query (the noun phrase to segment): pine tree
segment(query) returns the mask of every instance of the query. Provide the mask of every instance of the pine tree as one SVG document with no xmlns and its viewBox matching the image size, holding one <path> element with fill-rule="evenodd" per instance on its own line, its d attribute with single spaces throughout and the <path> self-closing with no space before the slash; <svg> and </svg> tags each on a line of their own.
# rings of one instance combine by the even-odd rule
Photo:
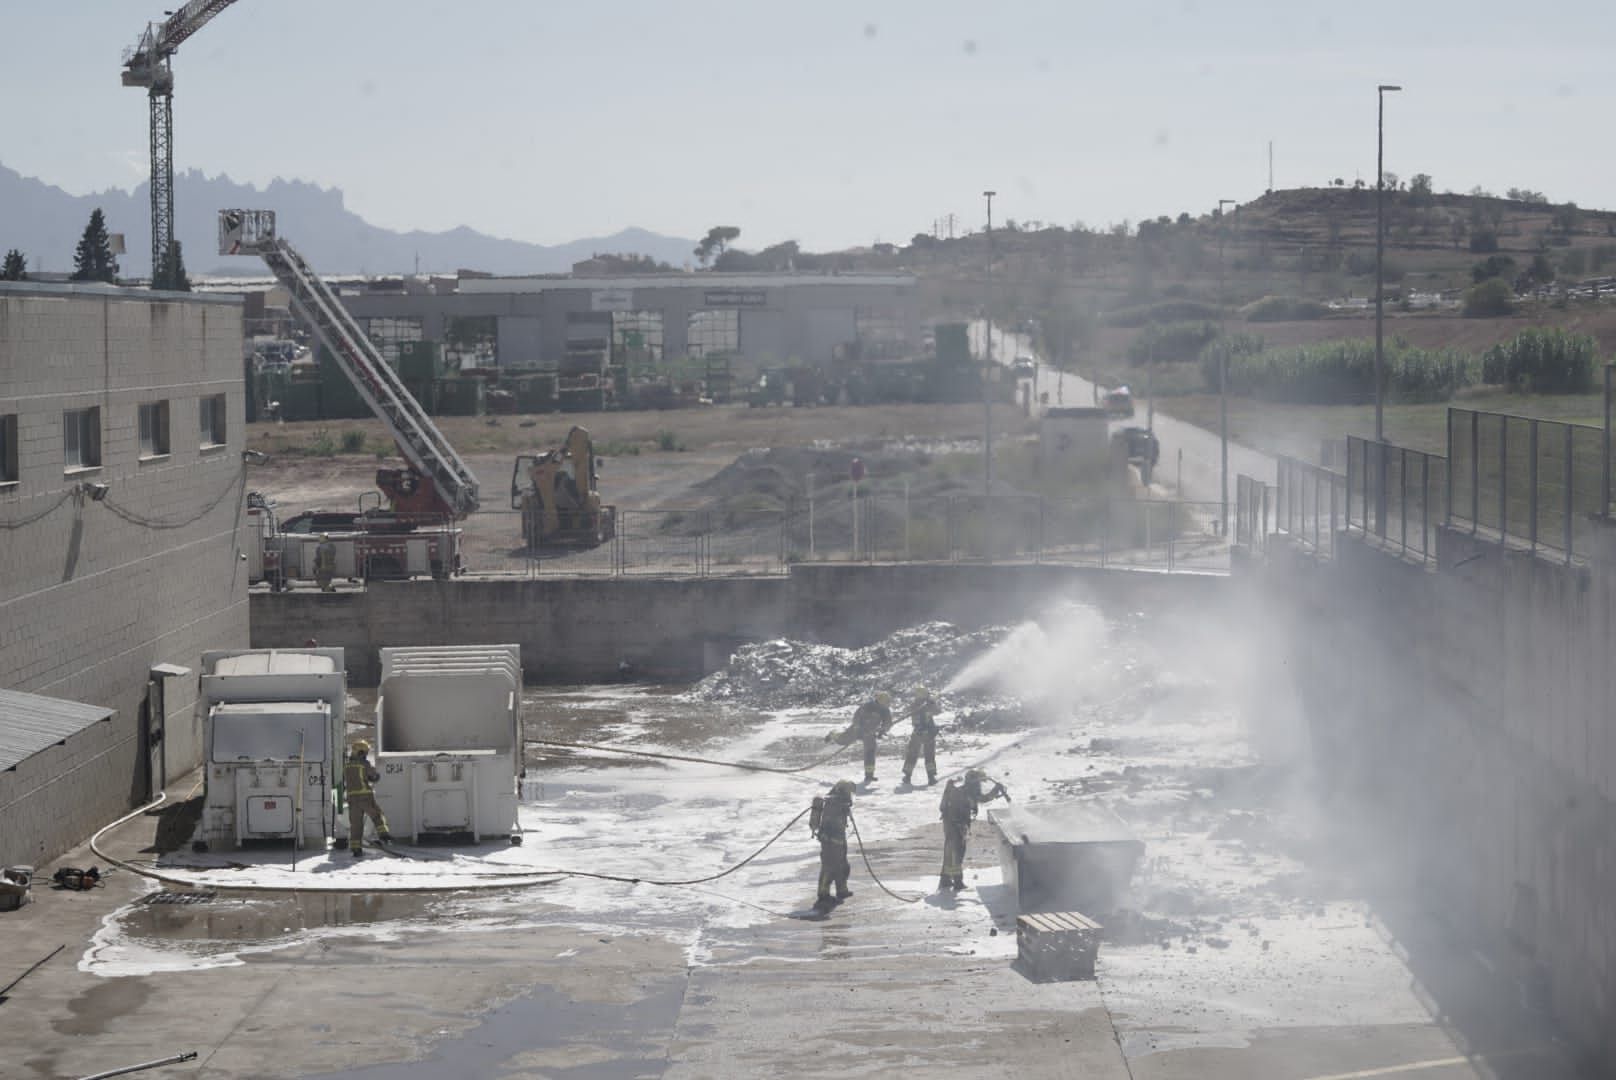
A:
<svg viewBox="0 0 1616 1080">
<path fill-rule="evenodd" d="M 0 269 L 0 280 L 13 281 L 27 281 L 26 261 L 20 250 L 12 249 L 5 254 L 3 265 Z"/>
<path fill-rule="evenodd" d="M 191 291 L 191 284 L 184 266 L 180 240 L 171 240 L 164 258 L 160 267 L 153 277 L 152 288 L 186 292 Z"/>
<path fill-rule="evenodd" d="M 74 261 L 74 272 L 70 278 L 75 281 L 98 281 L 114 283 L 118 268 L 113 254 L 102 210 L 98 207 L 93 212 L 75 252 Z"/>
</svg>

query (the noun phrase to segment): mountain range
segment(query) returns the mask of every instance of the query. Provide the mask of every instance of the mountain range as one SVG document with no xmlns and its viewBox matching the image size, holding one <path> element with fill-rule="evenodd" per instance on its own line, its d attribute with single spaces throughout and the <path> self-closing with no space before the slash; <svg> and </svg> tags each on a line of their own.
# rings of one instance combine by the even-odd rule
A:
<svg viewBox="0 0 1616 1080">
<path fill-rule="evenodd" d="M 462 268 L 501 274 L 558 273 L 596 253 L 639 253 L 679 266 L 689 261 L 695 241 L 629 228 L 609 236 L 582 239 L 551 246 L 497 238 L 463 226 L 443 232 L 400 232 L 371 225 L 345 206 L 343 191 L 302 181 L 276 179 L 265 188 L 191 170 L 175 175 L 176 234 L 182 244 L 186 267 L 191 274 L 246 276 L 264 273 L 257 263 L 217 256 L 216 211 L 236 207 L 275 209 L 281 231 L 316 269 L 325 274 L 434 272 L 447 274 Z M 0 252 L 15 248 L 25 253 L 30 270 L 71 271 L 73 252 L 93 209 L 102 208 L 110 232 L 124 234 L 127 253 L 118 259 L 121 276 L 146 276 L 150 270 L 150 185 L 78 196 L 0 165 Z"/>
</svg>

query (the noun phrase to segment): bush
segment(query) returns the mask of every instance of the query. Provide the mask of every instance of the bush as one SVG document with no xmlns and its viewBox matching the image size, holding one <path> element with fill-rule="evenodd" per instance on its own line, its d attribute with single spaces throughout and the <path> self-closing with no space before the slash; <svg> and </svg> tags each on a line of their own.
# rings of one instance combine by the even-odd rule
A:
<svg viewBox="0 0 1616 1080">
<path fill-rule="evenodd" d="M 1469 249 L 1472 253 L 1483 254 L 1497 252 L 1499 245 L 1496 231 L 1489 229 L 1478 229 L 1471 233 L 1469 243 Z"/>
<path fill-rule="evenodd" d="M 337 444 L 331 437 L 329 431 L 323 427 L 316 430 L 307 450 L 310 455 L 321 457 L 330 457 L 335 456 L 337 449 Z"/>
<path fill-rule="evenodd" d="M 1530 393 L 1583 393 L 1593 390 L 1598 344 L 1589 335 L 1571 334 L 1560 328 L 1528 328 L 1511 340 L 1494 346 L 1483 354 L 1481 368 L 1482 380 L 1490 384 L 1501 384 Z"/>
<path fill-rule="evenodd" d="M 659 450 L 667 452 L 680 451 L 686 449 L 674 431 L 664 429 L 659 431 L 654 435 Z"/>
<path fill-rule="evenodd" d="M 1222 311 L 1217 305 L 1188 299 L 1177 299 L 1119 309 L 1107 313 L 1102 320 L 1106 326 L 1136 328 L 1154 324 L 1188 321 L 1216 321 L 1222 317 Z"/>
<path fill-rule="evenodd" d="M 1138 335 L 1129 347 L 1128 356 L 1130 363 L 1137 365 L 1148 363 L 1170 363 L 1194 360 L 1208 344 L 1217 338 L 1220 332 L 1218 325 L 1212 322 L 1175 322 L 1162 325 L 1149 325 Z"/>
<path fill-rule="evenodd" d="M 364 431 L 354 430 L 349 430 L 344 432 L 341 438 L 341 448 L 344 453 L 362 453 L 365 447 L 366 437 Z"/>
<path fill-rule="evenodd" d="M 1354 340 L 1277 350 L 1229 353 L 1228 390 L 1233 394 L 1266 400 L 1308 404 L 1353 404 L 1374 399 L 1374 343 Z M 1384 351 L 1384 382 L 1388 399 L 1405 402 L 1442 402 L 1474 381 L 1474 363 L 1454 350 L 1426 350 L 1395 340 Z M 1216 350 L 1209 350 L 1212 356 L 1202 364 L 1212 386 L 1216 384 Z"/>
<path fill-rule="evenodd" d="M 1202 350 L 1199 362 L 1202 378 L 1207 392 L 1217 393 L 1219 389 L 1219 367 L 1225 356 L 1231 373 L 1240 360 L 1258 355 L 1266 349 L 1266 341 L 1258 336 L 1241 333 L 1214 341 Z"/>
<path fill-rule="evenodd" d="M 1306 298 L 1287 296 L 1266 296 L 1243 308 L 1244 319 L 1250 322 L 1272 322 L 1309 321 L 1323 318 L 1331 314 L 1331 309 L 1324 303 Z"/>
<path fill-rule="evenodd" d="M 1506 280 L 1513 280 L 1516 270 L 1515 260 L 1511 256 L 1494 254 L 1476 262 L 1471 269 L 1473 283 L 1479 283 L 1492 278 L 1502 278 Z"/>
<path fill-rule="evenodd" d="M 1466 294 L 1463 306 L 1463 317 L 1480 318 L 1507 316 L 1514 312 L 1514 292 L 1510 285 L 1502 279 L 1493 277 L 1474 285 Z"/>
</svg>

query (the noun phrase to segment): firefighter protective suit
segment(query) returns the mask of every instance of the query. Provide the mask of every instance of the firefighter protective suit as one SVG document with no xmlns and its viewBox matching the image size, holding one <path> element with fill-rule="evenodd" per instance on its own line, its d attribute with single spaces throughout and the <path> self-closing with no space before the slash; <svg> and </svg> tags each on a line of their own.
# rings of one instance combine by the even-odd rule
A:
<svg viewBox="0 0 1616 1080">
<path fill-rule="evenodd" d="M 983 788 L 988 779 L 980 770 L 972 769 L 967 772 L 962 782 L 948 781 L 940 803 L 940 812 L 944 833 L 944 850 L 938 890 L 964 889 L 963 871 L 970 825 L 977 816 L 980 805 L 1002 796 L 1008 800 L 1009 796 L 1002 784 L 994 782 L 991 792 L 984 793 Z"/>
<path fill-rule="evenodd" d="M 903 768 L 903 779 L 906 784 L 911 782 L 912 773 L 919 759 L 923 756 L 929 785 L 935 783 L 937 770 L 935 760 L 937 727 L 936 718 L 940 710 L 936 701 L 927 690 L 922 689 L 916 693 L 911 710 L 912 729 L 906 750 Z"/>
<path fill-rule="evenodd" d="M 852 896 L 848 883 L 850 871 L 847 843 L 847 831 L 855 785 L 845 780 L 834 785 L 826 796 L 815 798 L 809 816 L 810 831 L 820 842 L 820 870 L 814 910 L 824 914 L 839 902 Z"/>
<path fill-rule="evenodd" d="M 381 776 L 368 760 L 369 744 L 363 741 L 356 744 L 344 767 L 344 792 L 349 814 L 349 850 L 355 857 L 363 854 L 363 834 L 366 817 L 374 822 L 379 842 L 386 843 L 391 839 L 385 817 L 375 799 L 373 785 Z"/>
</svg>

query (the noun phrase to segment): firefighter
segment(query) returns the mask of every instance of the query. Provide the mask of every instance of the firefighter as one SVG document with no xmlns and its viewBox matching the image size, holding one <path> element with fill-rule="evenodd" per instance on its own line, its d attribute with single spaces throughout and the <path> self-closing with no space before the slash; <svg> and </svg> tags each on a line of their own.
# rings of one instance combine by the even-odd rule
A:
<svg viewBox="0 0 1616 1080">
<path fill-rule="evenodd" d="M 816 900 L 812 910 L 825 915 L 837 904 L 853 895 L 848 886 L 850 867 L 847 844 L 847 829 L 855 786 L 850 780 L 836 782 L 826 796 L 814 798 L 809 817 L 810 832 L 820 842 L 820 868 Z"/>
<path fill-rule="evenodd" d="M 1002 796 L 1009 802 L 1010 796 L 1002 784 L 995 781 L 992 792 L 984 793 L 983 786 L 988 778 L 979 768 L 967 771 L 961 783 L 948 780 L 940 804 L 944 835 L 944 853 L 938 889 L 942 891 L 964 889 L 963 870 L 970 824 L 976 818 L 980 805 Z"/>
<path fill-rule="evenodd" d="M 352 856 L 360 858 L 363 854 L 362 840 L 366 816 L 374 822 L 379 842 L 384 844 L 390 841 L 390 833 L 385 817 L 375 799 L 372 785 L 379 779 L 380 774 L 368 759 L 370 744 L 364 740 L 358 740 L 354 745 L 344 769 L 344 789 L 349 815 L 349 849 Z"/>
<path fill-rule="evenodd" d="M 856 740 L 863 742 L 865 782 L 875 781 L 875 756 L 877 740 L 892 726 L 891 695 L 882 690 L 860 706 L 855 713 L 849 726 L 841 732 L 827 735 L 826 742 L 835 741 L 845 746 Z"/>
<path fill-rule="evenodd" d="M 334 592 L 333 580 L 336 569 L 336 547 L 328 534 L 322 533 L 315 554 L 314 575 L 322 592 Z"/>
<path fill-rule="evenodd" d="M 929 786 L 936 783 L 936 762 L 935 757 L 937 728 L 936 719 L 940 708 L 928 689 L 922 687 L 915 692 L 912 702 L 910 714 L 913 726 L 907 746 L 903 767 L 903 780 L 906 785 L 911 783 L 911 776 L 918 759 L 923 755 Z"/>
</svg>

